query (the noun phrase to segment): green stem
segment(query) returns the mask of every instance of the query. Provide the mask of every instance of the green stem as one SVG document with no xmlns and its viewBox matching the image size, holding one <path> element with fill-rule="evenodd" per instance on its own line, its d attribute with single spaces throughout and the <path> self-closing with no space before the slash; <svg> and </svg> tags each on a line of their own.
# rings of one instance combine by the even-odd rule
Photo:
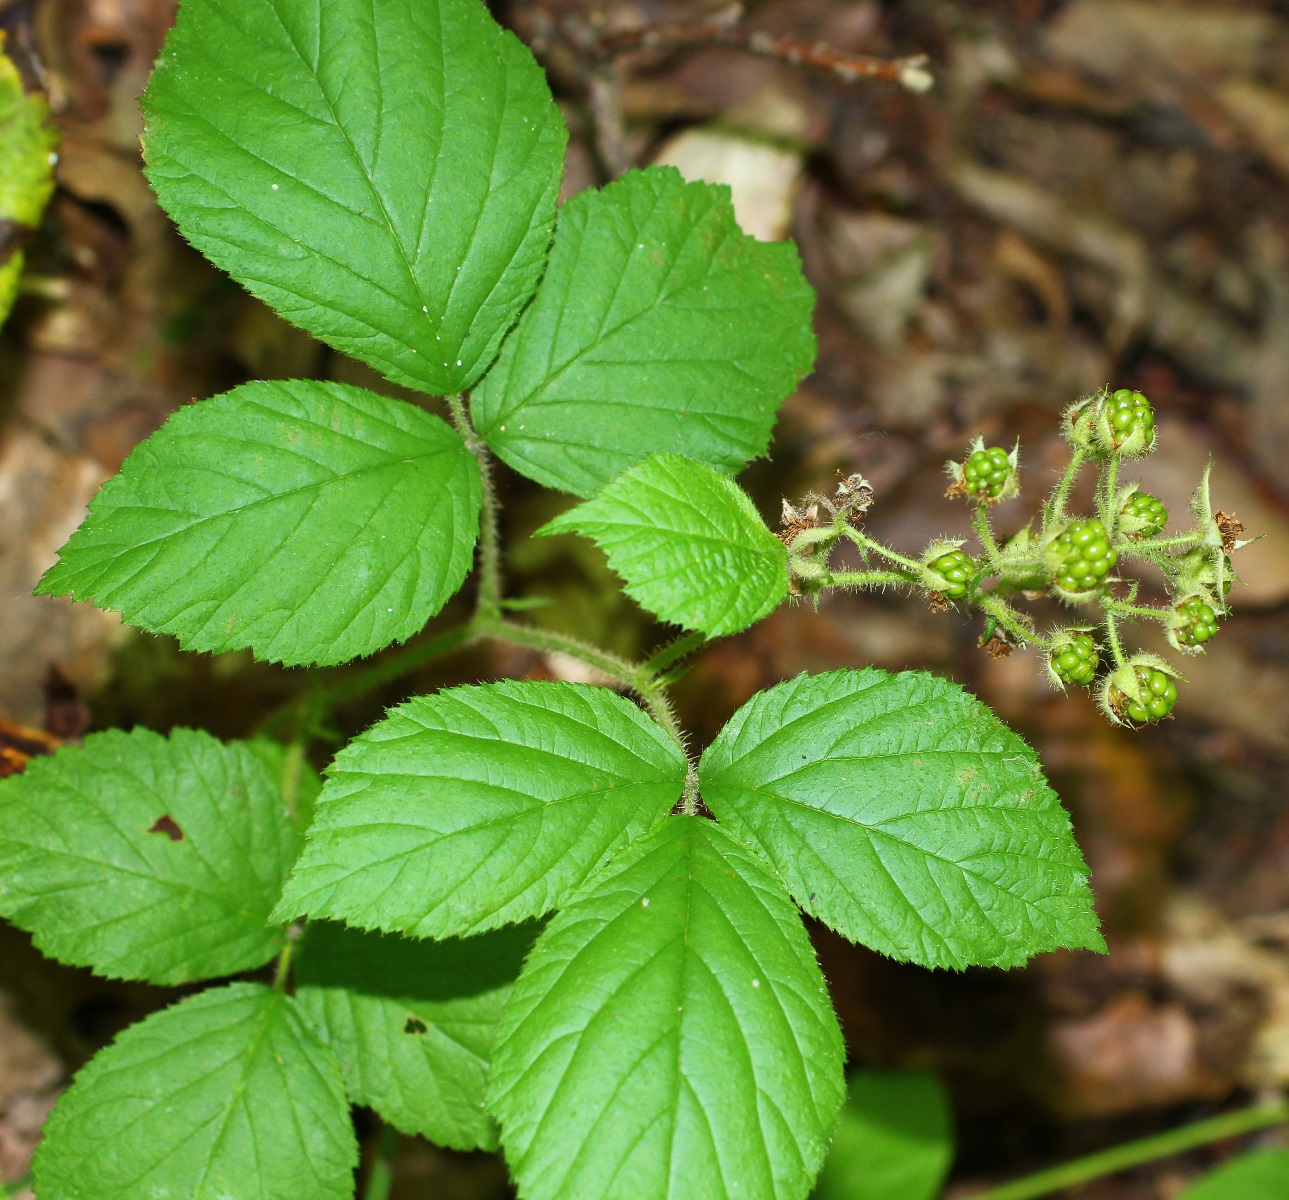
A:
<svg viewBox="0 0 1289 1200">
<path fill-rule="evenodd" d="M 398 1130 L 388 1124 L 383 1123 L 380 1129 L 377 1148 L 366 1183 L 363 1194 L 363 1200 L 388 1200 L 391 1193 L 394 1176 L 394 1169 L 399 1137 Z"/>
<path fill-rule="evenodd" d="M 502 561 L 500 538 L 499 509 L 494 478 L 492 457 L 486 445 L 473 430 L 462 396 L 456 395 L 448 397 L 453 424 L 476 460 L 481 476 L 481 511 L 479 545 L 479 575 L 476 615 L 485 620 L 500 619 L 504 587 L 501 566 Z"/>
<path fill-rule="evenodd" d="M 1136 1166 L 1174 1155 L 1218 1141 L 1289 1121 L 1289 1101 L 1256 1106 L 1202 1120 L 1166 1132 L 1119 1145 L 971 1195 L 970 1200 L 1032 1200 Z"/>
<path fill-rule="evenodd" d="M 1085 459 L 1084 451 L 1074 449 L 1061 480 L 1051 495 L 1045 507 L 1043 521 L 1044 534 L 1054 525 L 1064 520 L 1066 515 L 1066 508 L 1071 490 Z"/>
<path fill-rule="evenodd" d="M 916 582 L 926 584 L 928 571 L 923 564 L 907 558 L 888 548 L 848 525 L 840 526 L 841 534 L 848 538 L 862 550 L 870 550 L 912 573 Z"/>
<path fill-rule="evenodd" d="M 1121 601 L 1104 601 L 1105 606 L 1119 616 L 1132 616 L 1165 622 L 1171 618 L 1171 610 L 1147 606 L 1137 605 Z"/>
<path fill-rule="evenodd" d="M 995 575 L 1001 575 L 1003 571 L 1000 551 L 992 531 L 985 506 L 977 503 L 973 517 L 973 523 L 990 567 Z"/>
<path fill-rule="evenodd" d="M 1108 608 L 1103 599 L 1104 622 L 1107 642 L 1111 651 L 1116 667 L 1123 666 L 1125 661 L 1121 640 L 1119 635 L 1115 613 Z"/>
<path fill-rule="evenodd" d="M 477 623 L 478 635 L 551 653 L 567 654 L 604 675 L 611 681 L 636 693 L 654 719 L 673 739 L 686 755 L 692 769 L 685 738 L 672 710 L 665 688 L 649 669 L 597 648 L 571 636 L 522 625 L 508 620 L 486 621 L 480 619 Z"/>
<path fill-rule="evenodd" d="M 999 596 L 993 592 L 985 592 L 975 597 L 975 602 L 980 609 L 991 616 L 997 623 L 1022 643 L 1033 645 L 1048 651 L 1051 647 L 1050 640 L 1044 638 L 1026 624 L 1012 608 Z"/>
<path fill-rule="evenodd" d="M 33 1180 L 33 1175 L 28 1172 L 8 1184 L 0 1185 L 0 1195 L 7 1200 L 20 1195 L 31 1187 Z"/>
<path fill-rule="evenodd" d="M 660 675 L 669 667 L 703 648 L 707 642 L 707 635 L 696 631 L 676 638 L 659 649 L 644 665 L 644 670 L 652 674 Z"/>
<path fill-rule="evenodd" d="M 298 727 L 302 714 L 311 707 L 322 714 L 349 700 L 366 694 L 407 675 L 436 660 L 447 656 L 478 638 L 474 622 L 467 622 L 449 628 L 422 640 L 418 640 L 362 669 L 351 671 L 341 682 L 290 702 L 272 714 L 260 726 L 257 731 L 267 736 L 279 736 L 291 729 L 293 720 Z"/>
<path fill-rule="evenodd" d="M 1113 456 L 1106 465 L 1102 476 L 1100 494 L 1098 499 L 1101 519 L 1112 540 L 1115 538 L 1118 525 L 1118 515 L 1115 509 L 1115 501 L 1119 460 L 1118 456 Z"/>
<path fill-rule="evenodd" d="M 829 573 L 823 585 L 827 587 L 854 588 L 859 589 L 892 585 L 918 586 L 920 579 L 911 579 L 903 572 L 874 570 L 869 571 Z"/>
<path fill-rule="evenodd" d="M 283 948 L 278 957 L 275 967 L 273 985 L 274 990 L 285 993 L 289 980 L 292 961 L 296 944 L 301 936 L 301 926 L 297 923 L 287 928 Z"/>
</svg>

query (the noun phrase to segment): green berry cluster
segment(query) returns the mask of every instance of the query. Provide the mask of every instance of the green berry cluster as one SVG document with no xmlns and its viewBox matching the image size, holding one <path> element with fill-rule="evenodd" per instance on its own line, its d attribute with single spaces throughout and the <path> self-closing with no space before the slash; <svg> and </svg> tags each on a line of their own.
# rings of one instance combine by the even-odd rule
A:
<svg viewBox="0 0 1289 1200">
<path fill-rule="evenodd" d="M 1013 467 L 1007 451 L 999 446 L 974 451 L 963 465 L 963 487 L 967 493 L 978 498 L 993 499 L 1001 495 L 1013 475 Z"/>
<path fill-rule="evenodd" d="M 1153 446 L 1155 422 L 1152 409 L 1146 397 L 1141 392 L 1120 388 L 1103 400 L 1098 422 L 1098 431 L 1107 451 L 1114 452 L 1143 453 Z"/>
<path fill-rule="evenodd" d="M 1218 631 L 1218 619 L 1215 610 L 1199 595 L 1190 597 L 1175 607 L 1175 611 L 1182 622 L 1173 629 L 1173 634 L 1177 642 L 1184 646 L 1193 647 L 1201 645 L 1211 639 Z"/>
<path fill-rule="evenodd" d="M 1112 546 L 1109 535 L 1100 519 L 1090 518 L 1070 523 L 1052 543 L 1050 554 L 1054 584 L 1063 592 L 1076 595 L 1094 592 L 1108 575 L 1117 562 L 1117 553 Z"/>
<path fill-rule="evenodd" d="M 961 599 L 966 595 L 971 580 L 975 572 L 975 566 L 971 558 L 962 551 L 955 548 L 939 555 L 926 564 L 928 568 L 938 579 L 934 589 L 947 598 L 953 600 Z"/>
<path fill-rule="evenodd" d="M 1150 494 L 1138 491 L 1132 494 L 1121 507 L 1120 514 L 1124 534 L 1136 538 L 1153 538 L 1164 530 L 1169 518 L 1168 510 L 1161 500 Z"/>
<path fill-rule="evenodd" d="M 1112 709 L 1124 719 L 1137 724 L 1157 722 L 1171 714 L 1177 698 L 1177 689 L 1174 681 L 1168 674 L 1154 666 L 1139 663 L 1132 666 L 1138 696 L 1134 697 L 1112 678 L 1108 691 L 1108 701 Z"/>
<path fill-rule="evenodd" d="M 1100 658 L 1098 646 L 1089 634 L 1076 631 L 1065 644 L 1053 649 L 1049 657 L 1049 664 L 1053 672 L 1062 683 L 1073 686 L 1089 686 L 1095 678 Z"/>
</svg>

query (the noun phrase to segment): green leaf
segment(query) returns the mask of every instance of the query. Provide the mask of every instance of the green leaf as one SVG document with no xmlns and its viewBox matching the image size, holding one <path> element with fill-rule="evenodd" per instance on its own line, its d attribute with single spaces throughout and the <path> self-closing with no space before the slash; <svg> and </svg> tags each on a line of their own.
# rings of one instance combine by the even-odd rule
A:
<svg viewBox="0 0 1289 1200">
<path fill-rule="evenodd" d="M 205 733 L 179 729 L 167 739 L 138 727 L 129 734 L 113 731 L 90 735 L 82 748 L 64 748 L 52 757 L 32 759 L 24 773 L 0 783 L 0 914 L 32 934 L 39 949 L 68 964 L 87 966 L 106 976 L 176 984 L 254 969 L 269 960 L 282 946 L 282 931 L 269 927 L 268 916 L 300 845 L 273 780 L 246 746 L 222 744 Z"/>
<path fill-rule="evenodd" d="M 3 36 L 0 32 L 0 226 L 6 229 L 4 244 L 0 246 L 0 324 L 6 319 L 16 295 L 23 264 L 23 251 L 12 249 L 14 226 L 34 228 L 39 222 L 53 190 L 53 171 L 57 136 L 49 120 L 49 108 L 44 98 L 25 94 L 21 77 L 10 58 L 3 51 Z"/>
<path fill-rule="evenodd" d="M 352 1101 L 372 1108 L 395 1128 L 459 1150 L 497 1148 L 497 1127 L 485 1110 L 484 1090 L 496 1025 L 537 930 L 532 925 L 514 926 L 465 940 L 418 941 L 364 932 L 329 923 L 310 923 L 296 966 L 296 997 L 339 1059 Z"/>
<path fill-rule="evenodd" d="M 607 554 L 610 566 L 626 581 L 626 592 L 657 617 L 716 637 L 737 632 L 766 616 L 787 596 L 789 584 L 785 547 L 765 525 L 749 498 L 737 484 L 706 465 L 671 455 L 654 455 L 613 481 L 599 495 L 548 523 L 535 534 L 580 533 L 592 538 Z"/>
<path fill-rule="evenodd" d="M 1082 858 L 1065 813 L 1044 778 L 1033 751 L 977 700 L 954 684 L 919 672 L 893 675 L 872 669 L 799 677 L 755 696 L 737 712 L 702 758 L 699 772 L 703 798 L 718 818 L 767 854 L 801 907 L 849 938 L 895 958 L 934 967 L 1015 966 L 1037 952 L 1062 947 L 1103 948 Z"/>
<path fill-rule="evenodd" d="M 654 167 L 573 197 L 561 212 L 547 272 L 532 303 L 471 401 L 475 425 L 496 453 L 518 471 L 550 486 L 587 497 L 652 452 L 675 452 L 732 473 L 765 450 L 779 405 L 812 366 L 816 347 L 810 324 L 813 298 L 792 245 L 760 243 L 738 230 L 727 187 L 685 182 L 673 168 Z"/>
<path fill-rule="evenodd" d="M 796 908 L 762 860 L 709 820 L 674 816 L 648 837 L 630 846 L 568 903 L 538 940 L 504 1014 L 494 1051 L 489 1101 L 501 1124 L 506 1156 L 526 1200 L 734 1200 L 801 1200 L 824 1158 L 844 1092 L 842 1040 L 824 982 Z"/>
<path fill-rule="evenodd" d="M 1289 1193 L 1289 1150 L 1273 1149 L 1247 1153 L 1231 1160 L 1182 1193 L 1178 1200 L 1283 1200 Z"/>
<path fill-rule="evenodd" d="M 41 1200 L 160 1200 L 350 1200 L 358 1152 L 339 1069 L 332 1055 L 290 999 L 262 986 L 242 983 L 203 992 L 131 1026 L 80 1071 L 51 1114 L 34 1163 L 35 1185 Z"/>
<path fill-rule="evenodd" d="M 470 934 L 550 912 L 618 846 L 648 830 L 669 812 L 681 795 L 687 765 L 679 748 L 637 706 L 607 689 L 554 682 L 506 682 L 453 689 L 404 704 L 340 753 L 329 771 L 305 851 L 276 911 L 283 920 L 302 915 L 339 919 L 355 926 L 430 938 Z"/>
<path fill-rule="evenodd" d="M 143 102 L 147 175 L 163 206 L 192 245 L 289 320 L 407 386 L 439 394 L 459 392 L 483 375 L 540 278 L 550 238 L 567 134 L 542 72 L 516 37 L 500 29 L 479 0 L 435 0 L 373 5 L 370 0 L 184 0 Z"/>
<path fill-rule="evenodd" d="M 187 650 L 220 652 L 250 647 L 259 658 L 290 664 L 337 664 L 417 633 L 459 588 L 471 563 L 480 506 L 479 467 L 459 436 L 440 419 L 404 402 L 334 382 L 254 382 L 179 411 L 137 448 L 91 503 L 89 515 L 37 589 L 40 594 L 67 595 L 121 612 L 127 622 L 154 633 L 173 634 Z"/>
<path fill-rule="evenodd" d="M 814 1194 L 814 1200 L 937 1200 L 953 1157 L 952 1118 L 947 1096 L 937 1077 L 930 1072 L 864 1070 L 851 1077 L 848 1098 Z"/>
</svg>

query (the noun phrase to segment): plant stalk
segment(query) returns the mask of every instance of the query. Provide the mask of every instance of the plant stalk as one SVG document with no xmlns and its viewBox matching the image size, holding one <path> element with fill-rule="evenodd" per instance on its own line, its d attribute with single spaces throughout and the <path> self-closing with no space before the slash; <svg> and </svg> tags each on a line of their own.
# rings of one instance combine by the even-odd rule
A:
<svg viewBox="0 0 1289 1200">
<path fill-rule="evenodd" d="M 479 573 L 476 615 L 488 621 L 500 619 L 504 585 L 501 568 L 502 560 L 500 540 L 499 507 L 496 491 L 492 458 L 487 446 L 474 431 L 462 395 L 448 397 L 453 424 L 476 460 L 481 478 L 481 513 L 478 552 Z"/>
<path fill-rule="evenodd" d="M 1255 1106 L 1192 1123 L 1169 1131 L 1112 1147 L 974 1194 L 968 1200 L 1032 1200 L 1137 1166 L 1223 1140 L 1289 1121 L 1289 1101 L 1282 1100 L 1274 1103 Z"/>
<path fill-rule="evenodd" d="M 380 1130 L 377 1147 L 363 1194 L 363 1200 L 387 1200 L 391 1194 L 399 1135 L 398 1130 L 384 1122 Z"/>
</svg>

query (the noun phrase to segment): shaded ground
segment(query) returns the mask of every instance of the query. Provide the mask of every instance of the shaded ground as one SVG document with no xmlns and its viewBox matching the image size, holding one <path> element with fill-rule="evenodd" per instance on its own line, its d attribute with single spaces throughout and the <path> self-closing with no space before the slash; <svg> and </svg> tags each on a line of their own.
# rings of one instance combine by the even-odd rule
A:
<svg viewBox="0 0 1289 1200">
<path fill-rule="evenodd" d="M 682 714 L 702 742 L 753 691 L 799 671 L 865 664 L 932 668 L 971 686 L 1032 739 L 1077 822 L 1113 953 L 1047 955 L 1024 971 L 933 974 L 890 963 L 818 930 L 818 944 L 855 1062 L 935 1066 L 951 1084 L 960 1119 L 956 1189 L 1201 1115 L 1289 1082 L 1289 329 L 1289 14 L 1281 4 L 1018 0 L 970 4 L 789 1 L 749 5 L 748 26 L 849 52 L 929 55 L 937 84 L 926 96 L 711 46 L 620 57 L 615 73 L 596 65 L 585 46 L 609 32 L 710 17 L 691 3 L 611 5 L 601 27 L 573 8 L 516 2 L 498 13 L 541 48 L 573 132 L 566 193 L 605 178 L 604 154 L 733 180 L 743 221 L 762 236 L 795 236 L 818 294 L 819 370 L 787 404 L 772 455 L 746 476 L 764 511 L 855 469 L 875 483 L 874 530 L 909 552 L 966 521 L 943 497 L 942 463 L 978 432 L 1007 444 L 1018 435 L 1029 480 L 1014 520 L 1048 485 L 1061 406 L 1105 382 L 1144 389 L 1161 415 L 1161 451 L 1142 469 L 1144 483 L 1178 510 L 1212 453 L 1218 502 L 1264 540 L 1240 555 L 1235 615 L 1207 656 L 1187 661 L 1177 720 L 1140 734 L 1111 730 L 1084 699 L 1056 697 L 1026 653 L 997 662 L 976 650 L 977 628 L 898 597 L 828 600 L 819 611 L 787 610 L 709 652 L 677 689 Z M 49 91 L 63 136 L 58 192 L 30 259 L 28 292 L 0 341 L 0 717 L 37 726 L 46 720 L 47 672 L 55 664 L 87 703 L 92 725 L 185 723 L 239 736 L 308 684 L 308 673 L 184 655 L 87 607 L 25 596 L 99 484 L 176 406 L 250 378 L 316 375 L 383 387 L 369 372 L 287 326 L 184 247 L 154 203 L 139 170 L 137 95 L 174 11 L 167 0 L 0 0 L 0 22 L 31 80 Z M 65 1074 L 168 992 L 106 983 L 44 961 L 14 932 L 0 929 L 0 1179 L 19 1176 Z M 661 632 L 619 595 L 594 550 L 524 540 L 554 501 L 507 475 L 514 591 L 557 598 L 548 619 L 636 654 Z M 503 1196 L 504 1176 L 493 1161 L 405 1144 L 397 1196 Z M 400 696 L 484 675 L 560 674 L 567 666 L 508 653 L 455 660 L 341 710 L 345 731 L 359 729 Z M 1204 1153 L 1108 1181 L 1079 1193 L 1095 1200 L 1164 1200 L 1214 1156 Z M 52 712 L 64 735 L 79 730 L 65 693 Z"/>
</svg>

